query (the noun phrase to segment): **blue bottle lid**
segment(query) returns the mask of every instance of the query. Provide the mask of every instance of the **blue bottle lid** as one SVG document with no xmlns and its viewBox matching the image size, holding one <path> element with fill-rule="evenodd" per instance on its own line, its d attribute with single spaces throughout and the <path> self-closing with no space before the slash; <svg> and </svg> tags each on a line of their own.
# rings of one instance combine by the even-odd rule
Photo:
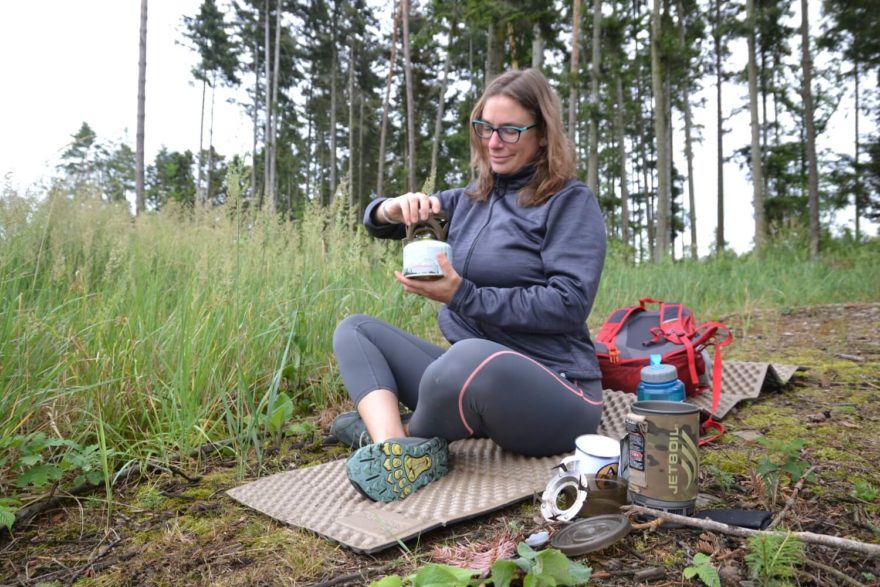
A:
<svg viewBox="0 0 880 587">
<path fill-rule="evenodd" d="M 641 380 L 646 383 L 661 384 L 677 380 L 677 371 L 674 366 L 667 364 L 660 363 L 654 364 L 652 364 L 641 369 Z M 652 362 L 654 356 L 660 355 L 652 355 Z"/>
</svg>

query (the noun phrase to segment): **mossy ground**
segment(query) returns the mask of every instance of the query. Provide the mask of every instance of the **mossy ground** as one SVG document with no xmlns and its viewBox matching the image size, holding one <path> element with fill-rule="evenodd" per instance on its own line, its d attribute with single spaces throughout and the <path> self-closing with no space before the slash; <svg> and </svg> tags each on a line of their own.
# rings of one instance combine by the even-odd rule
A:
<svg viewBox="0 0 880 587">
<path fill-rule="evenodd" d="M 0 582 L 4 585 L 311 585 L 316 583 L 361 585 L 387 574 L 408 574 L 457 545 L 475 553 L 494 544 L 501 534 L 517 539 L 547 527 L 534 503 L 521 504 L 470 522 L 430 533 L 417 542 L 373 556 L 361 556 L 312 534 L 280 524 L 227 498 L 224 491 L 242 483 L 233 460 L 213 457 L 193 482 L 169 473 L 148 473 L 117 488 L 111 509 L 98 493 L 45 513 L 15 531 L 0 544 Z M 794 485 L 783 474 L 774 503 L 756 469 L 760 458 L 779 459 L 757 440 L 762 437 L 783 443 L 804 440 L 796 459 L 817 469 L 800 491 L 782 526 L 880 544 L 880 390 L 880 304 L 849 304 L 721 317 L 733 328 L 736 339 L 725 358 L 799 365 L 804 368 L 786 389 L 737 406 L 724 421 L 728 434 L 702 450 L 701 493 L 716 497 L 720 507 L 780 510 Z M 709 553 L 725 584 L 737 584 L 748 577 L 743 539 L 688 529 L 633 531 L 624 541 L 581 559 L 595 570 L 591 585 L 688 585 L 681 573 L 696 552 Z M 270 452 L 265 474 L 344 457 L 346 451 L 337 446 L 320 446 L 320 431 L 309 441 L 289 442 Z M 867 585 L 878 585 L 880 562 L 854 553 L 807 545 L 807 556 Z M 842 580 L 808 563 L 800 566 L 799 584 L 837 585 Z M 314 425 L 326 432 L 329 415 L 314 416 Z M 652 568 L 657 570 L 641 581 L 634 573 Z"/>
</svg>

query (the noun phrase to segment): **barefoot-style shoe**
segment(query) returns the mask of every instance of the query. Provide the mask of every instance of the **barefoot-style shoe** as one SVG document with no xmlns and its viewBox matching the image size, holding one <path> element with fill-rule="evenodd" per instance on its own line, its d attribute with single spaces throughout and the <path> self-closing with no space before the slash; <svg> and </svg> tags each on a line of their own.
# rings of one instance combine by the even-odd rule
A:
<svg viewBox="0 0 880 587">
<path fill-rule="evenodd" d="M 372 439 L 367 431 L 365 424 L 359 415 L 357 411 L 349 411 L 341 414 L 334 419 L 330 428 L 330 435 L 334 437 L 338 442 L 352 448 L 358 448 L 372 443 Z M 411 413 L 401 415 L 401 420 L 404 425 L 408 422 L 412 415 Z"/>
<path fill-rule="evenodd" d="M 359 449 L 347 460 L 346 467 L 348 477 L 357 490 L 366 497 L 374 501 L 388 502 L 405 498 L 425 485 L 444 476 L 447 472 L 448 449 L 446 441 L 440 438 L 429 439 L 408 437 L 388 440 L 364 446 Z"/>
</svg>

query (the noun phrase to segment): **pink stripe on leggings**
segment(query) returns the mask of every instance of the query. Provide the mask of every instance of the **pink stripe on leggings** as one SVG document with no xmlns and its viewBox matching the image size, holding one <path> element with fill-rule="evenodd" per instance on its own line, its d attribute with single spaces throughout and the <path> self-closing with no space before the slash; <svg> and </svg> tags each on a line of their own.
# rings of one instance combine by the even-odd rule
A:
<svg viewBox="0 0 880 587">
<path fill-rule="evenodd" d="M 467 422 L 464 415 L 463 402 L 464 395 L 473 379 L 491 360 L 502 355 L 517 355 L 533 363 L 545 371 L 553 377 L 567 389 L 589 404 L 599 406 L 603 405 L 603 402 L 591 400 L 584 395 L 583 391 L 575 387 L 571 386 L 564 380 L 540 363 L 532 358 L 513 351 L 499 351 L 491 355 L 482 361 L 467 378 L 460 391 L 458 400 L 460 419 L 470 435 L 473 435 L 474 431 Z"/>
</svg>

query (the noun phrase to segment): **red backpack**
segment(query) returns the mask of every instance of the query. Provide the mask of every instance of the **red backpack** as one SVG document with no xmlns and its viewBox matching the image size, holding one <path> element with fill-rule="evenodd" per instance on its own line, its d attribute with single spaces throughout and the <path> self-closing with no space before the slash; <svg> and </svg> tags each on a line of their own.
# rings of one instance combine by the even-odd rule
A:
<svg viewBox="0 0 880 587">
<path fill-rule="evenodd" d="M 663 363 L 675 366 L 680 380 L 684 383 L 687 396 L 697 395 L 709 388 L 709 379 L 706 370 L 709 359 L 706 347 L 715 346 L 711 379 L 712 399 L 712 415 L 717 409 L 721 391 L 722 363 L 721 348 L 731 343 L 732 336 L 728 327 L 720 322 L 705 322 L 697 325 L 691 309 L 681 304 L 664 302 L 650 298 L 641 298 L 638 306 L 618 308 L 609 315 L 596 336 L 595 345 L 601 371 L 603 388 L 634 393 L 640 381 L 641 369 L 650 363 L 650 354 L 661 354 Z M 704 430 L 713 425 L 723 431 L 711 418 L 703 425 Z M 659 310 L 648 310 L 645 304 L 659 304 Z"/>
</svg>

